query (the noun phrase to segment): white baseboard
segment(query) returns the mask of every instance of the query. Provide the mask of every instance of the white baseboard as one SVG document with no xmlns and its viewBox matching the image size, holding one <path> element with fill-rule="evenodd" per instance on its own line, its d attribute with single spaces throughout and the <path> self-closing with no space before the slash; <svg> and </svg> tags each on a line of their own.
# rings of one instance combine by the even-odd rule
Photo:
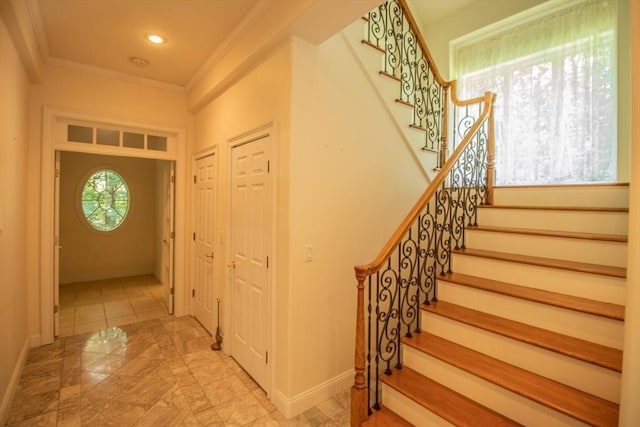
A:
<svg viewBox="0 0 640 427">
<path fill-rule="evenodd" d="M 280 390 L 272 389 L 271 401 L 286 418 L 292 418 L 302 413 L 320 403 L 339 393 L 349 389 L 353 383 L 354 377 L 354 370 L 349 370 L 329 380 L 290 398 L 284 395 Z"/>
<path fill-rule="evenodd" d="M 18 383 L 25 365 L 29 349 L 30 339 L 26 337 L 21 351 L 15 365 L 8 385 L 1 402 L 0 407 L 0 425 L 5 425 L 8 417 L 10 408 L 14 398 Z"/>
<path fill-rule="evenodd" d="M 42 342 L 42 336 L 39 334 L 35 335 L 33 335 L 29 337 L 29 346 L 30 348 L 39 347 L 43 345 Z"/>
</svg>

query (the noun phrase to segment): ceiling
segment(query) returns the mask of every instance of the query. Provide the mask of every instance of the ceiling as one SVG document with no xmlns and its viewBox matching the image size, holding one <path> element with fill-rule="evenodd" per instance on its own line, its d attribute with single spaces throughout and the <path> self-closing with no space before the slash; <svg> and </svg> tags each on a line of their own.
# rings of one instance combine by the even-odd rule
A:
<svg viewBox="0 0 640 427">
<path fill-rule="evenodd" d="M 45 53 L 49 62 L 69 62 L 138 76 L 176 85 L 185 86 L 212 54 L 216 52 L 234 29 L 243 23 L 243 19 L 250 14 L 252 8 L 265 5 L 263 0 L 38 0 L 31 3 L 33 15 L 39 15 L 40 19 L 36 21 L 39 43 L 46 46 Z M 162 34 L 167 40 L 165 44 L 155 45 L 145 39 L 145 34 Z M 141 58 L 149 62 L 147 66 L 133 64 L 130 58 Z"/>
<path fill-rule="evenodd" d="M 273 4 L 273 0 L 30 0 L 29 7 L 36 29 L 37 39 L 46 62 L 95 68 L 149 79 L 179 86 L 188 86 L 207 62 L 221 53 L 236 33 L 246 29 Z M 417 20 L 424 25 L 450 13 L 474 0 L 413 0 Z M 168 40 L 164 45 L 154 45 L 145 39 L 145 35 L 153 33 L 163 35 Z M 130 58 L 142 58 L 148 63 L 144 66 L 135 65 Z"/>
</svg>

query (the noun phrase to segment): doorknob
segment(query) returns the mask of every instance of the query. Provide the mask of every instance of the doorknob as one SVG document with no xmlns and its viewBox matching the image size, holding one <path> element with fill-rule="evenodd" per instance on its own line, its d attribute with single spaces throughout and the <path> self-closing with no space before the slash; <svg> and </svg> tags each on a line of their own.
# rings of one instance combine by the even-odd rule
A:
<svg viewBox="0 0 640 427">
<path fill-rule="evenodd" d="M 214 256 L 214 253 L 212 252 L 206 255 L 207 258 L 212 258 L 213 260 Z"/>
<path fill-rule="evenodd" d="M 228 267 L 232 269 L 235 269 L 236 267 L 235 261 L 231 261 L 231 262 L 227 264 L 227 268 Z"/>
</svg>

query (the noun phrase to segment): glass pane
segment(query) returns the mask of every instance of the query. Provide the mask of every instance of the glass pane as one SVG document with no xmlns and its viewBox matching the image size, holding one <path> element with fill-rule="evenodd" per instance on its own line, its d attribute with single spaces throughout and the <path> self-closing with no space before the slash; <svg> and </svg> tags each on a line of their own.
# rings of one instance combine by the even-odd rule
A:
<svg viewBox="0 0 640 427">
<path fill-rule="evenodd" d="M 125 219 L 127 215 L 129 207 L 129 194 L 127 186 L 121 176 L 114 171 L 110 170 L 102 170 L 94 173 L 86 182 L 82 193 L 81 201 L 83 213 L 89 224 L 95 229 L 101 231 L 111 231 L 120 226 Z"/>
<path fill-rule="evenodd" d="M 114 146 L 119 146 L 119 131 L 115 130 L 97 129 L 97 144 L 103 145 Z"/>
<path fill-rule="evenodd" d="M 67 133 L 68 131 L 67 141 L 72 142 L 89 143 L 89 144 L 93 143 L 93 128 L 89 127 L 80 126 L 72 125 L 68 125 Z"/>
<path fill-rule="evenodd" d="M 127 132 L 123 132 L 123 147 L 133 148 L 144 149 L 144 136 L 143 134 Z"/>
<path fill-rule="evenodd" d="M 163 151 L 167 151 L 167 138 L 165 137 L 149 135 L 147 137 L 147 148 L 150 150 Z"/>
</svg>

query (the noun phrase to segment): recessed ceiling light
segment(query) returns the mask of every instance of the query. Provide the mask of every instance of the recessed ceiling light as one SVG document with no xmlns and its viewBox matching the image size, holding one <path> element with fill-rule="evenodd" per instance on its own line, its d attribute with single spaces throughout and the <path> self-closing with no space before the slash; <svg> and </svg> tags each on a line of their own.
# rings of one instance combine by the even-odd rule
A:
<svg viewBox="0 0 640 427">
<path fill-rule="evenodd" d="M 163 37 L 157 34 L 148 34 L 145 36 L 148 41 L 154 44 L 162 44 L 166 43 L 166 39 Z"/>
</svg>

